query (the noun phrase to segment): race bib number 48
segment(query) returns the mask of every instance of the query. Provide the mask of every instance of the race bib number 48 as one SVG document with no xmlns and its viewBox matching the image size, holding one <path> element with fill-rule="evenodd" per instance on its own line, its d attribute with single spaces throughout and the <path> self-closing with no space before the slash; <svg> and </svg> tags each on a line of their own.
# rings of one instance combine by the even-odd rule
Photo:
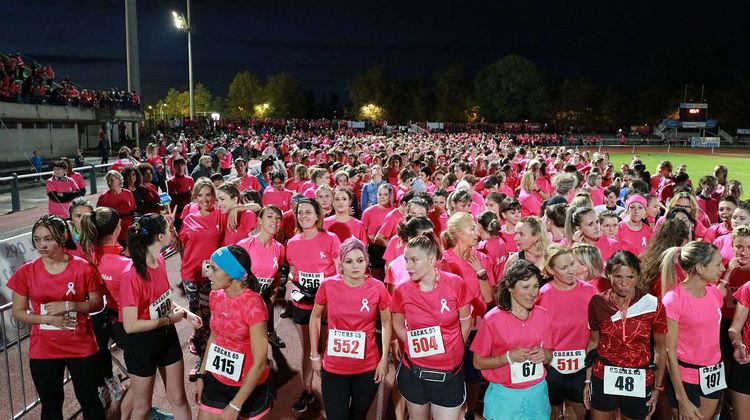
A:
<svg viewBox="0 0 750 420">
<path fill-rule="evenodd" d="M 169 312 L 171 308 L 171 292 L 172 291 L 168 290 L 149 305 L 150 319 L 154 320 L 163 317 L 168 316 Z"/>
<path fill-rule="evenodd" d="M 245 354 L 231 351 L 212 343 L 212 344 L 209 350 L 206 366 L 206 370 L 208 371 L 235 381 L 240 381 Z"/>
<path fill-rule="evenodd" d="M 700 383 L 703 394 L 707 395 L 727 388 L 723 362 L 721 362 L 716 365 L 700 368 L 699 372 L 700 374 Z"/>
<path fill-rule="evenodd" d="M 363 360 L 365 355 L 365 340 L 366 334 L 362 331 L 351 331 L 331 329 L 329 332 L 327 351 L 328 356 L 334 356 L 351 358 Z"/>
<path fill-rule="evenodd" d="M 407 331 L 407 339 L 410 355 L 413 358 L 419 358 L 433 355 L 442 354 L 445 352 L 441 331 L 439 326 L 435 326 L 414 330 Z"/>
<path fill-rule="evenodd" d="M 320 285 L 321 280 L 322 282 L 323 277 L 323 273 L 317 273 L 299 272 L 299 283 L 304 287 L 317 289 Z"/>
<path fill-rule="evenodd" d="M 612 366 L 604 366 L 603 390 L 604 394 L 631 397 L 646 398 L 646 373 L 645 369 L 624 368 Z"/>
<path fill-rule="evenodd" d="M 540 363 L 534 363 L 528 360 L 519 363 L 515 362 L 511 363 L 510 367 L 511 377 L 511 383 L 517 384 L 531 381 L 539 379 L 544 375 L 544 366 Z"/>
<path fill-rule="evenodd" d="M 577 372 L 584 368 L 585 356 L 585 350 L 571 350 L 569 351 L 554 351 L 552 361 L 550 365 L 555 369 L 562 374 L 569 374 Z"/>
</svg>

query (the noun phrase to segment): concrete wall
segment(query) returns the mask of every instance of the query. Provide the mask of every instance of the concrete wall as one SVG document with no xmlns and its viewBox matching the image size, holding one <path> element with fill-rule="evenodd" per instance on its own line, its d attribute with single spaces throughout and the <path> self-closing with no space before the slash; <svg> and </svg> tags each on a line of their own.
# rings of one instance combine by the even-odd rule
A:
<svg viewBox="0 0 750 420">
<path fill-rule="evenodd" d="M 31 157 L 34 150 L 44 158 L 49 159 L 64 156 L 72 157 L 76 155 L 79 147 L 78 140 L 78 131 L 77 124 L 72 122 L 66 123 L 41 123 L 6 123 L 4 127 L 0 128 L 0 147 L 2 151 L 0 155 L 0 162 L 15 162 L 28 161 Z"/>
</svg>

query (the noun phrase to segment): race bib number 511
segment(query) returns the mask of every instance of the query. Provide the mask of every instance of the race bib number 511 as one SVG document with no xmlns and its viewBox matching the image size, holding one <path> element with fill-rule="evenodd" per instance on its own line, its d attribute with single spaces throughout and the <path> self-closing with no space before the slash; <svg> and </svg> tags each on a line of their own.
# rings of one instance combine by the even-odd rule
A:
<svg viewBox="0 0 750 420">
<path fill-rule="evenodd" d="M 413 358 L 419 358 L 433 355 L 442 354 L 445 352 L 441 331 L 439 326 L 435 326 L 414 330 L 407 331 L 407 338 L 410 355 Z"/>
<path fill-rule="evenodd" d="M 577 372 L 584 368 L 585 356 L 585 350 L 571 350 L 569 351 L 554 351 L 552 361 L 550 365 L 556 370 L 562 374 L 569 374 Z"/>
</svg>

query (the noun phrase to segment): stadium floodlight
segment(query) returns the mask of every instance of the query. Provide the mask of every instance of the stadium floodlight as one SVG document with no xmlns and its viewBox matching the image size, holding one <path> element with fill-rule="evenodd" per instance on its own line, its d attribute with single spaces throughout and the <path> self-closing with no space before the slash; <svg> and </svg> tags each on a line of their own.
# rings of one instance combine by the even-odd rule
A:
<svg viewBox="0 0 750 420">
<path fill-rule="evenodd" d="M 192 56 L 191 37 L 193 30 L 190 18 L 190 0 L 186 0 L 186 16 L 173 10 L 172 13 L 173 21 L 176 28 L 187 33 L 188 47 L 188 59 L 189 81 L 189 114 L 191 121 L 194 117 L 195 112 L 194 103 L 193 74 Z"/>
</svg>

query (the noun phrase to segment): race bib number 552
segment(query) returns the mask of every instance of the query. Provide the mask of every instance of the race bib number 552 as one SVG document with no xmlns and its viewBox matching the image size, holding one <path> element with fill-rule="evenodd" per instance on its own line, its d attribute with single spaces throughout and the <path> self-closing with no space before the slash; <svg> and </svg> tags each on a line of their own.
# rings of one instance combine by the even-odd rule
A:
<svg viewBox="0 0 750 420">
<path fill-rule="evenodd" d="M 327 351 L 328 356 L 334 356 L 351 358 L 363 360 L 365 355 L 365 340 L 366 334 L 362 331 L 351 331 L 331 329 L 329 332 Z"/>
</svg>

